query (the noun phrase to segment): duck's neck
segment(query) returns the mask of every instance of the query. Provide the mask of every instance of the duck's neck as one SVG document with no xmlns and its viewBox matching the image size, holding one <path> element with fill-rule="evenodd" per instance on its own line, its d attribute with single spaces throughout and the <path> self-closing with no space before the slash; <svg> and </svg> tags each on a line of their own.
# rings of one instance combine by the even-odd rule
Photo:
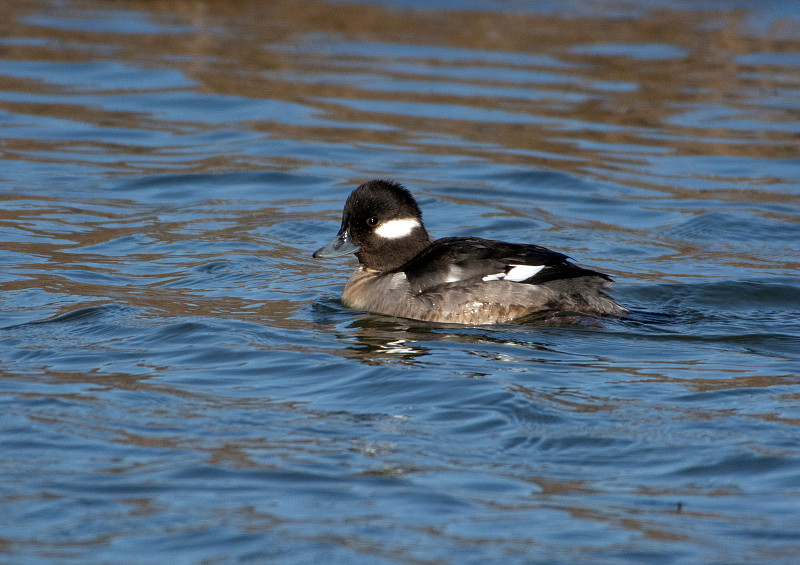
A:
<svg viewBox="0 0 800 565">
<path fill-rule="evenodd" d="M 424 227 L 420 225 L 407 235 L 397 239 L 382 239 L 374 249 L 363 249 L 356 254 L 362 266 L 366 269 L 383 272 L 395 270 L 402 266 L 420 253 L 430 245 L 430 238 Z"/>
</svg>

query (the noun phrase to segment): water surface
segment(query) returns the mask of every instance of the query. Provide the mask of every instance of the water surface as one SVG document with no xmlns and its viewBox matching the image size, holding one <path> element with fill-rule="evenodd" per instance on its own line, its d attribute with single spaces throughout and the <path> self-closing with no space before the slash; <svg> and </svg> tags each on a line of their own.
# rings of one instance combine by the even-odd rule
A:
<svg viewBox="0 0 800 565">
<path fill-rule="evenodd" d="M 0 525 L 0 561 L 11 563 L 792 563 L 800 550 L 800 154 L 800 24 L 794 2 L 322 2 L 40 1 L 7 2 L 0 7 Z M 415 192 L 434 236 L 473 235 L 546 245 L 616 277 L 615 296 L 633 312 L 622 319 L 567 319 L 482 327 L 437 325 L 349 311 L 338 298 L 355 260 L 315 261 L 310 254 L 335 234 L 343 201 L 354 186 L 374 177 L 395 178 Z"/>
</svg>

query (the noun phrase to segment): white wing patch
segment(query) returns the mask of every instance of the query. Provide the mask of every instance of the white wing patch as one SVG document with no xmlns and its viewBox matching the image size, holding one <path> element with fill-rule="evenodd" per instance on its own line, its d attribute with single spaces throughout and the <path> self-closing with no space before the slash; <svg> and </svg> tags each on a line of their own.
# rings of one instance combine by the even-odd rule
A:
<svg viewBox="0 0 800 565">
<path fill-rule="evenodd" d="M 505 280 L 513 282 L 522 282 L 532 277 L 544 268 L 544 265 L 535 266 L 529 265 L 510 265 L 504 272 L 488 275 L 482 278 L 483 281 L 501 280 Z"/>
<path fill-rule="evenodd" d="M 420 226 L 419 220 L 415 218 L 402 218 L 387 221 L 376 228 L 374 232 L 378 236 L 389 239 L 396 239 L 404 237 L 410 234 L 415 229 Z"/>
<path fill-rule="evenodd" d="M 463 270 L 459 268 L 452 264 L 448 270 L 448 274 L 446 280 L 445 278 L 445 283 L 457 282 L 463 279 Z"/>
</svg>

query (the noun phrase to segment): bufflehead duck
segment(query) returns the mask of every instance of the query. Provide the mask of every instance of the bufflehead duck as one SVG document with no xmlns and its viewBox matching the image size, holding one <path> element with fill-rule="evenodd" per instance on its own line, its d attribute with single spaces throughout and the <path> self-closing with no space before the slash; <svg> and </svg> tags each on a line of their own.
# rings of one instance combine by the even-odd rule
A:
<svg viewBox="0 0 800 565">
<path fill-rule="evenodd" d="M 342 294 L 343 305 L 353 309 L 426 321 L 465 324 L 484 324 L 505 322 L 536 313 L 566 311 L 590 314 L 620 314 L 628 312 L 602 291 L 610 285 L 611 278 L 606 274 L 580 267 L 568 261 L 567 255 L 533 244 L 516 244 L 473 237 L 448 237 L 432 241 L 423 225 L 421 212 L 413 196 L 400 183 L 384 180 L 372 180 L 355 189 L 345 202 L 340 231 L 330 243 L 312 254 L 316 258 L 330 258 L 355 253 L 360 265 L 347 282 Z"/>
</svg>

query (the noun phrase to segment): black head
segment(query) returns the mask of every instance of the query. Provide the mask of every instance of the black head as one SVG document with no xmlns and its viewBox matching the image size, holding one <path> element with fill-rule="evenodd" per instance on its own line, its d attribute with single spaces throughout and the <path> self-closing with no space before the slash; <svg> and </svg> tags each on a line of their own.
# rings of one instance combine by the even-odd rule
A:
<svg viewBox="0 0 800 565">
<path fill-rule="evenodd" d="M 422 251 L 429 243 L 429 238 L 423 224 L 420 210 L 412 195 L 400 183 L 384 180 L 373 180 L 359 186 L 349 196 L 344 207 L 341 227 L 336 237 L 329 245 L 315 252 L 313 257 L 332 257 L 354 253 L 365 268 L 380 271 L 388 271 L 399 267 Z"/>
</svg>

